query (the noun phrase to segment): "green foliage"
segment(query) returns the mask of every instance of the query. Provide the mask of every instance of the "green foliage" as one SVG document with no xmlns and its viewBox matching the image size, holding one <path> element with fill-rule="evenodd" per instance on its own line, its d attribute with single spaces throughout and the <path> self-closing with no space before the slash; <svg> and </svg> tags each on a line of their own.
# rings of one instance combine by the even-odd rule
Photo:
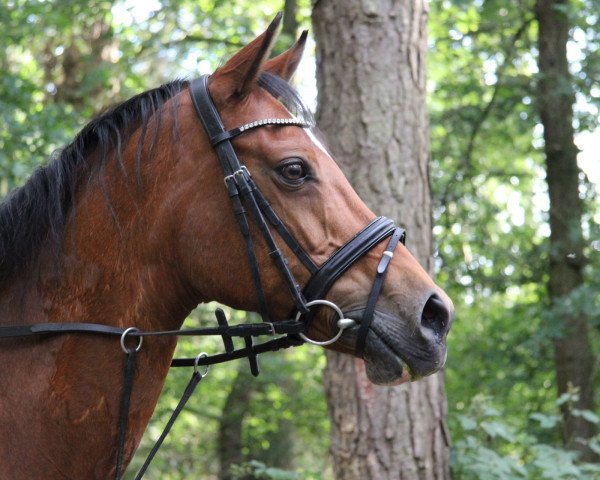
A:
<svg viewBox="0 0 600 480">
<path fill-rule="evenodd" d="M 0 197 L 24 181 L 35 167 L 45 162 L 51 152 L 65 144 L 90 117 L 112 104 L 178 76 L 190 77 L 210 72 L 234 51 L 252 39 L 283 7 L 283 0 L 240 0 L 233 2 L 210 0 L 164 0 L 146 3 L 142 2 L 95 0 L 85 2 L 67 1 L 7 0 L 0 10 L 0 92 Z M 309 13 L 309 1 L 299 1 L 298 18 L 305 27 Z M 277 47 L 279 51 L 290 44 L 290 36 L 283 35 Z"/>
<path fill-rule="evenodd" d="M 581 189 L 585 203 L 584 230 L 587 260 L 585 285 L 553 304 L 548 299 L 546 286 L 549 257 L 548 203 L 542 140 L 537 110 L 537 30 L 533 1 L 521 2 L 502 0 L 471 2 L 440 0 L 431 3 L 429 73 L 432 144 L 432 181 L 436 200 L 435 231 L 438 248 L 438 279 L 456 303 L 457 318 L 449 338 L 449 357 L 446 377 L 452 436 L 455 440 L 453 462 L 458 478 L 592 478 L 581 473 L 589 467 L 575 464 L 571 454 L 561 449 L 560 416 L 556 413 L 553 341 L 565 333 L 559 320 L 572 312 L 586 317 L 597 331 L 600 293 L 599 216 L 598 190 L 583 178 Z M 581 131 L 598 129 L 598 54 L 597 1 L 571 2 L 567 14 L 572 16 L 573 28 L 572 57 L 573 85 L 566 85 L 577 95 L 575 126 Z M 482 397 L 492 410 L 476 407 Z M 596 412 L 579 413 L 593 421 Z M 595 352 L 600 352 L 597 336 L 594 331 Z M 577 468 L 582 477 L 570 477 Z"/>
<path fill-rule="evenodd" d="M 321 478 L 319 474 L 315 473 L 295 472 L 268 467 L 264 463 L 253 460 L 243 464 L 232 466 L 232 480 L 318 480 Z"/>
<path fill-rule="evenodd" d="M 466 412 L 458 416 L 458 438 L 455 442 L 453 453 L 453 476 L 458 480 L 569 479 L 600 479 L 600 465 L 577 461 L 577 454 L 545 442 L 543 432 L 555 430 L 561 420 L 556 408 L 560 402 L 554 403 L 555 412 L 551 414 L 534 413 L 523 419 L 537 424 L 537 435 L 511 424 L 511 419 L 507 419 L 502 411 L 493 406 L 493 398 L 481 395 L 474 397 Z M 599 419 L 593 412 L 579 412 L 597 425 Z"/>
</svg>

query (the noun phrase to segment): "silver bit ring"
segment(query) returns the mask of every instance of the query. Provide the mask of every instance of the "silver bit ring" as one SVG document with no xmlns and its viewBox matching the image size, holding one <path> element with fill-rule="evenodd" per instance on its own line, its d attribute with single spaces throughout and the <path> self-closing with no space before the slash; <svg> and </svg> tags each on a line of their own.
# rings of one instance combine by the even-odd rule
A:
<svg viewBox="0 0 600 480">
<path fill-rule="evenodd" d="M 332 308 L 337 314 L 339 318 L 336 324 L 339 330 L 333 338 L 323 341 L 318 341 L 308 338 L 303 332 L 298 335 L 306 342 L 314 345 L 323 346 L 329 345 L 337 341 L 341 336 L 344 330 L 356 324 L 356 323 L 353 319 L 345 318 L 341 309 L 335 304 L 327 300 L 319 299 L 321 300 L 314 300 L 306 303 L 305 306 L 310 307 L 316 305 L 323 305 Z M 298 312 L 296 316 L 296 322 L 300 319 L 302 312 Z"/>
</svg>

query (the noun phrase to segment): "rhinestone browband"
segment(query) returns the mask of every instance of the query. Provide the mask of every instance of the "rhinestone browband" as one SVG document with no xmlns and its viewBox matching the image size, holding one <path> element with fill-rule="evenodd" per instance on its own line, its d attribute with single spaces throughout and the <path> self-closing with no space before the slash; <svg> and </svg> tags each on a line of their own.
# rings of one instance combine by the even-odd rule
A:
<svg viewBox="0 0 600 480">
<path fill-rule="evenodd" d="M 230 140 L 244 132 L 260 127 L 269 125 L 292 126 L 297 126 L 303 128 L 313 128 L 313 123 L 296 118 L 268 118 L 250 122 L 217 135 L 210 140 L 213 147 L 226 140 Z"/>
<path fill-rule="evenodd" d="M 298 126 L 304 128 L 308 128 L 312 127 L 312 124 L 296 118 L 269 118 L 267 119 L 257 120 L 243 125 L 236 128 L 241 132 L 251 129 L 267 125 L 291 125 Z"/>
</svg>

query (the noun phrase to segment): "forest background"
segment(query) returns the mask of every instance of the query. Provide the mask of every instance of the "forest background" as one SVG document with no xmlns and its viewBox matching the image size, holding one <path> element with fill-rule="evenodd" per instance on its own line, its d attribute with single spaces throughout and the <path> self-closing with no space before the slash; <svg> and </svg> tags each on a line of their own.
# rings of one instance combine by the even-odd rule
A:
<svg viewBox="0 0 600 480">
<path fill-rule="evenodd" d="M 579 148 L 579 196 L 582 201 L 581 232 L 583 283 L 558 301 L 549 295 L 550 224 L 543 133 L 538 109 L 537 24 L 532 0 L 494 1 L 431 0 L 429 13 L 428 104 L 431 127 L 431 180 L 433 189 L 437 280 L 455 302 L 458 317 L 449 338 L 449 358 L 445 373 L 454 478 L 600 478 L 600 467 L 565 448 L 561 434 L 565 410 L 597 428 L 600 423 L 597 409 L 577 409 L 578 388 L 557 395 L 554 346 L 563 333 L 563 316 L 583 318 L 595 365 L 600 354 L 600 142 L 599 109 L 600 104 L 599 1 L 583 0 L 557 5 L 570 22 L 568 53 L 570 81 L 562 86 L 574 99 L 575 142 Z M 66 144 L 87 121 L 107 106 L 176 77 L 192 78 L 211 71 L 263 29 L 279 10 L 287 12 L 277 51 L 289 46 L 301 28 L 310 28 L 312 6 L 309 1 L 253 0 L 50 1 L 0 0 L 0 196 L 23 183 L 35 167 L 46 162 L 53 151 Z M 179 479 L 200 471 L 203 478 L 333 479 L 329 447 L 329 422 L 322 381 L 325 359 L 321 350 L 305 347 L 263 357 L 261 377 L 251 378 L 246 365 L 230 364 L 213 368 L 157 458 L 148 478 Z M 173 371 L 131 471 L 139 465 L 175 404 L 190 373 Z M 299 90 L 311 106 L 316 107 L 314 45 L 311 41 L 297 79 Z M 218 351 L 219 344 L 205 341 L 181 343 L 180 352 L 192 355 L 199 350 Z M 212 322 L 211 306 L 201 306 L 188 320 L 189 325 Z M 587 440 L 590 451 L 600 454 L 600 443 L 596 437 Z M 233 321 L 247 321 L 245 313 L 228 312 Z M 225 474 L 219 466 L 238 465 Z M 597 374 L 590 381 L 598 387 Z"/>
</svg>

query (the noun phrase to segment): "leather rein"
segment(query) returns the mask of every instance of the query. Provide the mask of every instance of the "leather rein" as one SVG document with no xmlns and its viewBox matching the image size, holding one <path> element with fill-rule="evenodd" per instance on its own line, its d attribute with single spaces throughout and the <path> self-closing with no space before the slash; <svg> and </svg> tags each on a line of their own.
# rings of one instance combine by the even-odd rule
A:
<svg viewBox="0 0 600 480">
<path fill-rule="evenodd" d="M 194 358 L 177 358 L 172 360 L 171 367 L 194 366 L 193 374 L 167 425 L 135 478 L 141 479 L 187 401 L 211 365 L 247 357 L 253 376 L 259 375 L 257 356 L 262 353 L 300 345 L 306 342 L 318 345 L 328 345 L 338 340 L 345 329 L 356 326 L 356 321 L 345 317 L 340 308 L 324 298 L 336 280 L 356 262 L 382 241 L 389 238 L 388 243 L 375 272 L 373 284 L 358 328 L 355 355 L 363 357 L 369 329 L 387 270 L 399 242 L 405 242 L 405 231 L 385 217 L 377 217 L 330 257 L 321 266 L 317 266 L 289 231 L 259 189 L 247 168 L 239 161 L 232 144 L 232 139 L 246 132 L 266 125 L 312 128 L 312 124 L 296 118 L 273 118 L 258 120 L 226 131 L 208 89 L 208 75 L 191 81 L 189 88 L 194 107 L 213 148 L 216 152 L 224 174 L 224 181 L 244 242 L 253 282 L 256 290 L 262 323 L 229 325 L 224 312 L 220 308 L 215 311 L 218 326 L 164 331 L 142 331 L 135 327 L 124 328 L 92 323 L 47 323 L 11 326 L 0 326 L 0 338 L 70 334 L 94 334 L 120 337 L 121 347 L 126 356 L 120 414 L 115 479 L 121 480 L 130 401 L 137 356 L 145 337 L 160 336 L 221 336 L 225 352 L 212 355 L 202 353 Z M 247 209 L 249 210 L 289 291 L 294 303 L 294 309 L 290 320 L 271 321 L 261 280 L 259 267 L 253 241 L 251 237 Z M 315 313 L 314 306 L 328 306 L 336 312 L 339 318 L 336 323 L 338 331 L 334 337 L 325 341 L 315 341 L 306 336 L 311 321 Z M 287 261 L 271 232 L 272 227 L 312 276 L 302 289 L 290 269 Z M 253 337 L 265 335 L 284 335 L 259 344 L 254 344 Z M 234 349 L 233 337 L 244 338 L 244 348 Z M 131 347 L 128 339 L 137 339 L 137 345 Z M 203 366 L 207 369 L 201 373 L 199 366 Z"/>
</svg>

